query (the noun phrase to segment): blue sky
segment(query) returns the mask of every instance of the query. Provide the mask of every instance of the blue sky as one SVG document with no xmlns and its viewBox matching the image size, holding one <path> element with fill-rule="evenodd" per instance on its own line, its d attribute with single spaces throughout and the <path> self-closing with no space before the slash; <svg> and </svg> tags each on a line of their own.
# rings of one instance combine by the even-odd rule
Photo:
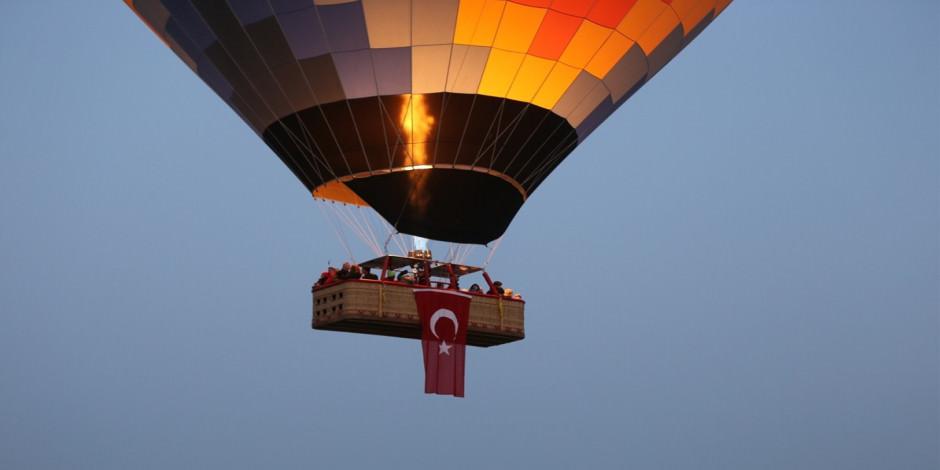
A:
<svg viewBox="0 0 940 470">
<path fill-rule="evenodd" d="M 518 344 L 468 351 L 467 400 L 424 396 L 419 342 L 309 330 L 309 287 L 327 261 L 342 257 L 342 247 L 300 183 L 243 124 L 120 2 L 4 2 L 0 7 L 0 162 L 0 468 L 342 468 L 346 467 L 547 468 L 937 468 L 940 464 L 940 292 L 940 35 L 940 5 L 932 1 L 736 2 L 686 50 L 591 136 L 532 196 L 511 227 L 489 269 L 527 295 L 527 338 Z"/>
</svg>

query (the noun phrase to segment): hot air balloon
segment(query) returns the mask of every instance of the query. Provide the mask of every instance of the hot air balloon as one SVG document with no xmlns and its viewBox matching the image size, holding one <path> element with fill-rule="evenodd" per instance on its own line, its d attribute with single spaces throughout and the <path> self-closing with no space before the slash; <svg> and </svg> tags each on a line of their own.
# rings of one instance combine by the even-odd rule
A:
<svg viewBox="0 0 940 470">
<path fill-rule="evenodd" d="M 425 239 L 465 244 L 488 244 L 501 237 L 520 208 L 557 165 L 722 12 L 732 0 L 124 0 L 146 24 L 255 131 L 318 201 L 329 201 L 330 208 L 354 208 L 352 212 L 333 214 L 360 235 L 379 257 L 361 264 L 379 271 L 378 279 L 336 279 L 326 272 L 314 290 L 313 328 L 423 338 L 428 384 L 433 366 L 453 347 L 447 341 L 480 346 L 500 344 L 524 338 L 523 301 L 509 296 L 483 272 L 489 293 L 459 290 L 458 279 L 482 269 L 464 264 L 465 248 L 452 245 L 444 262 L 432 261 Z M 383 246 L 358 208 L 377 214 L 389 233 Z M 425 391 L 462 395 L 462 352 L 459 356 L 460 387 L 445 380 Z M 416 249 L 408 250 L 395 235 L 415 235 Z M 389 254 L 389 241 L 400 243 L 401 255 Z M 451 338 L 437 329 L 440 323 L 453 325 Z M 421 311 L 423 305 L 439 305 L 433 314 Z M 455 310 L 469 308 L 469 319 Z"/>
<path fill-rule="evenodd" d="M 399 232 L 445 241 L 485 244 L 502 235 L 519 209 L 558 164 L 606 118 L 691 41 L 731 2 L 724 0 L 124 0 L 156 34 L 258 134 L 315 197 L 373 209 Z"/>
</svg>

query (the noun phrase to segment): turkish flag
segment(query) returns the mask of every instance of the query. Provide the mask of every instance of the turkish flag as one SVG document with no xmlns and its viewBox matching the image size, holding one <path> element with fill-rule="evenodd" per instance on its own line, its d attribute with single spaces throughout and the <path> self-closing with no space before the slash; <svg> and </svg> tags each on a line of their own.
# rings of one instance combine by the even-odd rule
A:
<svg viewBox="0 0 940 470">
<path fill-rule="evenodd" d="M 464 371 L 466 342 L 471 296 L 456 291 L 435 289 L 415 289 L 414 294 L 422 325 L 422 342 L 425 371 L 425 392 L 445 395 L 464 396 Z"/>
</svg>

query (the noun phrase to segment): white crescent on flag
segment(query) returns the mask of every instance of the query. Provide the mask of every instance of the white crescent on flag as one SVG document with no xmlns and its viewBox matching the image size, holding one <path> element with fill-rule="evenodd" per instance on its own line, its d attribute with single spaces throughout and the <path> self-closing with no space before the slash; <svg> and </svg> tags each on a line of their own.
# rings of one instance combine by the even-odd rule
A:
<svg viewBox="0 0 940 470">
<path fill-rule="evenodd" d="M 458 320 L 454 312 L 445 308 L 440 308 L 432 315 L 429 321 L 431 331 L 434 336 L 440 339 L 440 336 L 436 332 L 436 324 L 439 319 L 445 318 L 451 321 L 454 325 L 454 338 L 456 338 L 459 327 Z"/>
</svg>

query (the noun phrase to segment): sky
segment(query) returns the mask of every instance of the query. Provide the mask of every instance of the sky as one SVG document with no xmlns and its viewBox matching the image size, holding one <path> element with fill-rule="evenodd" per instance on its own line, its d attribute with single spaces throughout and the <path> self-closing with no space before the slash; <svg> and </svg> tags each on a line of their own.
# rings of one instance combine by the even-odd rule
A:
<svg viewBox="0 0 940 470">
<path fill-rule="evenodd" d="M 301 184 L 239 119 L 120 2 L 0 2 L 0 304 L 0 468 L 391 468 L 940 469 L 940 227 L 940 3 L 930 0 L 738 1 L 577 149 L 530 198 L 510 228 L 488 270 L 527 296 L 525 341 L 467 352 L 467 399 L 425 395 L 419 341 L 310 330 L 310 287 L 327 261 L 342 258 L 343 248 Z"/>
</svg>

